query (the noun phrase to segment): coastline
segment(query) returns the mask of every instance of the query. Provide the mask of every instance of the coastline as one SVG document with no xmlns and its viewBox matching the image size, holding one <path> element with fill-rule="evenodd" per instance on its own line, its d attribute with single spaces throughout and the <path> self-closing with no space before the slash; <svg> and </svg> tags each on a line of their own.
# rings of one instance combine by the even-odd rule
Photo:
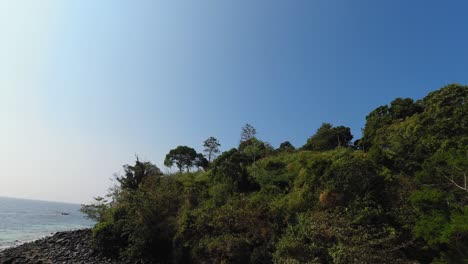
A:
<svg viewBox="0 0 468 264">
<path fill-rule="evenodd" d="M 55 232 L 47 235 L 42 235 L 32 239 L 24 241 L 18 241 L 18 240 L 13 242 L 13 244 L 6 246 L 1 246 L 0 249 L 0 253 L 6 250 L 13 248 L 18 247 L 25 244 L 34 242 L 38 240 L 44 239 L 50 236 L 52 236 L 56 233 L 58 233 L 59 232 Z"/>
<path fill-rule="evenodd" d="M 91 264 L 110 263 L 116 264 L 135 263 L 127 260 L 117 260 L 109 258 L 94 249 L 92 243 L 92 234 L 91 229 L 78 229 L 80 230 L 58 232 L 48 236 L 18 245 L 4 249 L 0 253 L 0 263 L 10 264 L 21 263 L 40 263 L 44 264 L 55 263 L 87 263 Z"/>
<path fill-rule="evenodd" d="M 91 227 L 93 226 L 79 226 L 77 227 L 65 229 L 59 229 L 55 231 L 50 231 L 46 233 L 38 234 L 32 236 L 27 239 L 23 240 L 19 240 L 12 241 L 8 243 L 4 243 L 0 248 L 0 253 L 11 248 L 18 247 L 24 244 L 30 243 L 53 236 L 58 233 L 62 233 L 72 231 L 84 230 L 93 228 Z"/>
</svg>

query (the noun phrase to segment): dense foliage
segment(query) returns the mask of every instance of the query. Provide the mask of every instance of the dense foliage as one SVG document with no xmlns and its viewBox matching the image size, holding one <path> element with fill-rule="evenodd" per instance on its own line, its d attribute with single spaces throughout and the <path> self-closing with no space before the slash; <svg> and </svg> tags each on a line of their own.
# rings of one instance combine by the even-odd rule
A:
<svg viewBox="0 0 468 264">
<path fill-rule="evenodd" d="M 134 166 L 125 165 L 125 174 L 117 178 L 119 184 L 109 195 L 108 199 L 98 198 L 95 204 L 83 206 L 83 211 L 98 221 L 94 229 L 95 246 L 113 257 L 124 256 L 154 263 L 468 263 L 468 86 L 449 85 L 416 102 L 408 98 L 397 98 L 388 105 L 378 107 L 367 116 L 362 138 L 351 144 L 352 136 L 349 128 L 324 123 L 301 149 L 295 149 L 290 142 L 283 142 L 278 149 L 256 138 L 256 129 L 247 124 L 242 130 L 240 145 L 222 153 L 210 163 L 220 144 L 214 137 L 204 142 L 208 158 L 201 167 L 197 165 L 201 158 L 193 149 L 185 146 L 171 150 L 165 162 L 168 166 L 177 165 L 179 173 L 165 175 L 153 164 L 137 160 Z M 188 170 L 194 166 L 204 168 L 194 172 Z"/>
</svg>

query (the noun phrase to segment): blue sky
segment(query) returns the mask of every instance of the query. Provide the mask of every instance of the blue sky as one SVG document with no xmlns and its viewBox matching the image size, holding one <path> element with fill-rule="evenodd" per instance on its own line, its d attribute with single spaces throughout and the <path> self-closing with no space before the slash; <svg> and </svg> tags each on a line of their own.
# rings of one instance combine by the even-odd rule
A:
<svg viewBox="0 0 468 264">
<path fill-rule="evenodd" d="M 105 194 L 113 174 L 121 172 L 121 165 L 132 162 L 135 154 L 154 162 L 165 171 L 162 162 L 166 153 L 178 145 L 189 145 L 201 151 L 202 141 L 212 135 L 220 140 L 223 151 L 237 145 L 241 126 L 248 122 L 257 128 L 259 137 L 275 146 L 288 139 L 296 146 L 302 146 L 323 122 L 351 127 L 355 138 L 359 137 L 367 112 L 398 97 L 418 98 L 449 83 L 468 83 L 468 23 L 465 12 L 468 6 L 464 1 L 241 1 L 115 1 L 107 0 L 35 1 L 20 0 L 0 2 L 0 164 L 4 170 L 0 176 L 0 195 L 86 203 L 91 197 Z"/>
</svg>

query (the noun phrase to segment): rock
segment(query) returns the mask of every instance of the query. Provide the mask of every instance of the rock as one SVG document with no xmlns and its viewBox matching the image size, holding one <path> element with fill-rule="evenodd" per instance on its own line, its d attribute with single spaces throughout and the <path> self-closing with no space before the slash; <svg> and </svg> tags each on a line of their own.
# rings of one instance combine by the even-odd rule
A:
<svg viewBox="0 0 468 264">
<path fill-rule="evenodd" d="M 16 258 L 8 258 L 10 259 L 5 259 L 4 263 L 6 264 L 10 264 L 14 263 L 15 259 Z"/>
<path fill-rule="evenodd" d="M 85 229 L 76 231 L 60 232 L 56 233 L 51 236 L 30 243 L 26 243 L 22 245 L 4 250 L 0 252 L 0 263 L 10 264 L 21 263 L 40 263 L 44 264 L 57 263 L 79 263 L 94 264 L 109 263 L 118 264 L 131 262 L 119 260 L 115 260 L 105 257 L 102 253 L 95 250 L 92 245 L 92 233 L 90 229 Z"/>
</svg>

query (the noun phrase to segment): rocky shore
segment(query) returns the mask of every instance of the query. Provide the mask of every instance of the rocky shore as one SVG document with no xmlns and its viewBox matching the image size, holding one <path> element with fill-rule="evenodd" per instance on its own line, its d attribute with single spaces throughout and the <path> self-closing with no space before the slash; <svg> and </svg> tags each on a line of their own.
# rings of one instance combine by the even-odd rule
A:
<svg viewBox="0 0 468 264">
<path fill-rule="evenodd" d="M 6 249 L 0 252 L 0 263 L 5 264 L 27 263 L 42 264 L 68 263 L 85 264 L 99 264 L 103 263 L 122 264 L 135 263 L 135 262 L 123 260 L 117 260 L 106 257 L 92 248 L 92 234 L 90 229 L 84 229 L 75 231 L 59 232 L 51 236 L 15 247 Z"/>
</svg>

